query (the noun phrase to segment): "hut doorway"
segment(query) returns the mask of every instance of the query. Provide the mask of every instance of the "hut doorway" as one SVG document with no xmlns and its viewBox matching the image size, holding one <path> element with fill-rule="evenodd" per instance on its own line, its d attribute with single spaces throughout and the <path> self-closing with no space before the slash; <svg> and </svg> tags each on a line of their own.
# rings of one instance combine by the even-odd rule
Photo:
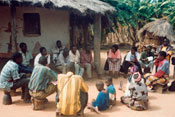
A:
<svg viewBox="0 0 175 117">
<path fill-rule="evenodd" d="M 93 43 L 93 24 L 92 26 L 93 22 L 93 19 L 89 16 L 78 16 L 74 14 L 70 14 L 70 47 L 72 47 L 74 45 L 78 47 L 78 48 L 82 48 L 90 44 L 91 46 Z"/>
</svg>

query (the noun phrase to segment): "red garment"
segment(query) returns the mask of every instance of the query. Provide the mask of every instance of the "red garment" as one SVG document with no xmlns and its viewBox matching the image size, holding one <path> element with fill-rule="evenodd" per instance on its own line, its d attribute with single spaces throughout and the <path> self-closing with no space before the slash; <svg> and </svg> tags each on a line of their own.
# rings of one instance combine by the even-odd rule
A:
<svg viewBox="0 0 175 117">
<path fill-rule="evenodd" d="M 157 58 L 155 61 L 155 66 L 157 67 L 161 67 L 166 60 L 167 59 L 165 59 L 161 61 L 160 62 Z M 166 73 L 160 69 L 152 76 L 159 77 L 161 77 Z"/>
<path fill-rule="evenodd" d="M 82 64 L 86 64 L 87 63 L 92 64 L 92 53 L 90 52 L 91 53 L 87 53 L 84 49 L 80 54 L 80 63 Z"/>
</svg>

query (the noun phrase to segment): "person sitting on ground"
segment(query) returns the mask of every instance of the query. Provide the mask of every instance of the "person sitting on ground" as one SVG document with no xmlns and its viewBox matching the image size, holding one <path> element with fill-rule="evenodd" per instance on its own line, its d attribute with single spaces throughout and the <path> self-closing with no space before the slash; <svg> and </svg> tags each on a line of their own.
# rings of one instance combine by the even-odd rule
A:
<svg viewBox="0 0 175 117">
<path fill-rule="evenodd" d="M 127 105 L 130 108 L 134 110 L 140 111 L 145 110 L 148 108 L 148 94 L 146 84 L 145 86 L 144 82 L 142 82 L 141 74 L 139 72 L 135 72 L 132 76 L 132 81 L 129 86 L 130 94 L 129 96 L 123 96 L 121 97 L 121 101 L 122 103 Z"/>
<path fill-rule="evenodd" d="M 142 68 L 149 68 L 149 73 L 152 73 L 153 68 L 154 64 L 154 54 L 155 53 L 151 52 L 152 48 L 152 46 L 147 46 L 146 50 L 143 52 L 142 52 L 140 60 L 140 64 Z"/>
<path fill-rule="evenodd" d="M 56 65 L 56 69 L 60 72 L 64 73 L 64 74 L 68 72 L 70 69 L 70 62 L 69 53 L 69 49 L 65 48 L 63 50 L 59 55 L 58 60 Z"/>
<path fill-rule="evenodd" d="M 125 88 L 123 87 L 123 83 L 124 82 L 120 81 L 120 86 L 119 90 L 122 90 L 124 92 L 124 96 L 126 97 L 130 97 L 131 95 L 131 91 L 130 93 L 129 87 L 131 84 L 132 83 L 136 82 L 135 81 L 133 78 L 133 74 L 137 72 L 139 72 L 138 69 L 138 67 L 134 65 L 135 66 L 132 66 L 130 70 L 131 74 L 128 78 L 127 84 Z M 140 83 L 141 81 L 144 85 L 145 81 L 145 80 L 143 76 L 141 74 L 141 80 Z"/>
<path fill-rule="evenodd" d="M 169 62 L 170 60 L 170 59 L 173 53 L 172 50 L 172 46 L 170 45 L 170 41 L 165 37 L 163 41 L 163 44 L 158 47 L 156 51 L 156 55 L 158 55 L 159 52 L 162 51 L 166 52 L 166 56 L 167 54 L 166 58 Z"/>
<path fill-rule="evenodd" d="M 79 51 L 76 46 L 73 46 L 71 50 L 70 49 L 69 53 L 71 68 L 73 68 L 75 69 L 75 75 L 78 75 L 83 76 L 84 70 L 81 66 L 80 63 L 80 55 Z"/>
<path fill-rule="evenodd" d="M 158 85 L 162 85 L 166 87 L 169 81 L 168 77 L 169 75 L 169 62 L 166 58 L 167 54 L 166 56 L 166 52 L 162 51 L 160 51 L 158 55 L 158 57 L 155 61 L 155 63 L 154 63 L 157 69 L 157 72 L 154 74 L 153 75 L 149 73 L 144 76 L 146 79 L 146 85 L 152 90 L 154 90 L 154 86 Z"/>
<path fill-rule="evenodd" d="M 57 114 L 59 115 L 63 114 L 64 115 L 74 115 L 78 114 L 83 113 L 84 110 L 87 104 L 88 98 L 88 87 L 85 83 L 83 79 L 80 75 L 73 75 L 73 73 L 71 72 L 66 73 L 68 74 L 59 74 L 58 77 L 57 87 L 59 95 L 59 97 L 57 105 Z"/>
<path fill-rule="evenodd" d="M 109 94 L 109 104 L 111 105 L 115 105 L 116 103 L 116 92 L 115 88 L 113 84 L 113 81 L 111 77 L 107 78 L 107 80 L 105 82 L 107 86 L 107 91 Z"/>
<path fill-rule="evenodd" d="M 19 69 L 20 73 L 32 73 L 33 69 L 33 68 L 29 66 L 31 66 L 33 57 L 31 53 L 27 50 L 27 46 L 26 43 L 22 43 L 24 42 L 20 43 L 20 49 L 22 50 L 18 51 L 22 54 L 23 61 L 22 64 L 19 65 Z"/>
<path fill-rule="evenodd" d="M 39 64 L 38 64 L 35 66 L 31 76 L 30 81 L 28 86 L 30 91 L 31 96 L 35 99 L 42 100 L 47 100 L 46 97 L 54 93 L 57 89 L 55 83 L 54 83 L 57 79 L 57 74 L 48 67 L 46 66 L 47 64 L 47 58 L 43 56 L 42 55 L 39 59 Z"/>
<path fill-rule="evenodd" d="M 93 67 L 93 63 L 91 62 L 93 62 L 91 49 L 90 46 L 88 46 L 83 50 L 82 51 L 80 54 L 80 61 L 81 67 L 85 68 L 87 73 L 88 79 L 91 79 L 92 77 L 91 68 Z"/>
<path fill-rule="evenodd" d="M 136 65 L 137 66 L 140 73 L 141 74 L 143 74 L 142 71 L 139 61 L 140 59 L 140 55 L 137 51 L 137 47 L 132 47 L 131 51 L 127 53 L 127 55 L 125 57 L 124 61 L 122 65 L 121 72 L 124 72 L 126 75 L 128 72 L 128 68 L 134 65 Z"/>
<path fill-rule="evenodd" d="M 34 62 L 34 66 L 38 65 L 39 64 L 39 60 L 41 56 L 43 56 L 47 58 L 47 66 L 49 66 L 50 62 L 50 54 L 49 56 L 45 47 L 41 47 L 40 49 L 40 53 L 37 53 L 39 54 L 35 57 Z"/>
<path fill-rule="evenodd" d="M 0 76 L 0 89 L 4 90 L 4 92 L 8 92 L 7 93 L 11 91 L 12 90 L 16 90 L 18 88 L 22 87 L 22 97 L 20 98 L 24 99 L 25 104 L 30 102 L 30 98 L 29 91 L 27 85 L 28 87 L 29 78 L 24 77 L 26 76 L 21 76 L 19 73 L 19 64 L 22 64 L 22 55 L 18 52 L 17 52 L 13 54 L 11 60 L 8 61 L 2 69 Z"/>
<path fill-rule="evenodd" d="M 116 78 L 117 77 L 119 76 L 121 61 L 122 59 L 120 51 L 118 48 L 118 45 L 114 44 L 116 45 L 113 45 L 111 49 L 109 51 L 108 62 L 109 60 L 109 74 L 113 75 L 112 74 L 114 73 Z"/>
<path fill-rule="evenodd" d="M 101 81 L 97 81 L 96 84 L 97 89 L 99 92 L 97 97 L 96 100 L 93 100 L 88 107 L 88 109 L 92 109 L 91 110 L 96 112 L 101 111 L 107 110 L 109 107 L 109 94 L 104 88 L 104 83 Z"/>
<path fill-rule="evenodd" d="M 53 53 L 52 59 L 54 64 L 56 64 L 58 59 L 59 59 L 59 54 L 60 56 L 61 51 L 63 51 L 64 47 L 63 49 L 62 44 L 60 40 L 57 40 L 56 43 L 56 45 L 54 49 L 52 49 L 52 55 Z"/>
</svg>

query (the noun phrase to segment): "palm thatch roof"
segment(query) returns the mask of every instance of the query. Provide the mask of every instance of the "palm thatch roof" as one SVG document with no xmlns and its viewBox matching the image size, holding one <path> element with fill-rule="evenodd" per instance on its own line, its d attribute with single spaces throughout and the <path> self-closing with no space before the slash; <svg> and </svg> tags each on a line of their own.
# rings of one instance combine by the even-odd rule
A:
<svg viewBox="0 0 175 117">
<path fill-rule="evenodd" d="M 103 14 L 103 15 L 107 13 L 111 13 L 115 11 L 115 8 L 106 3 L 103 2 L 98 0 L 1 0 L 0 1 L 2 3 L 10 4 L 11 2 L 11 1 L 15 2 L 14 1 L 20 4 L 20 5 L 37 6 L 49 8 L 62 9 L 70 10 L 72 12 L 79 13 L 84 15 L 89 14 Z"/>
<path fill-rule="evenodd" d="M 163 19 L 159 19 L 152 22 L 148 23 L 142 28 L 138 31 L 137 35 L 139 39 L 139 40 L 141 43 L 144 39 L 144 37 L 146 33 L 147 32 L 151 33 L 153 37 L 165 37 L 169 39 L 171 41 L 175 41 L 175 35 L 173 29 L 170 24 L 167 20 L 166 18 L 161 18 Z"/>
</svg>

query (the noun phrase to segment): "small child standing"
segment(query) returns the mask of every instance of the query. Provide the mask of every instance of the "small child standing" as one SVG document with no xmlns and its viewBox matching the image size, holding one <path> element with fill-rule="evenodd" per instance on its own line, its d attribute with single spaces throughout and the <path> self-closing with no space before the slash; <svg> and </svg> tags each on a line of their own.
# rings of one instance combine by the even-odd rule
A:
<svg viewBox="0 0 175 117">
<path fill-rule="evenodd" d="M 109 95 L 105 89 L 104 88 L 104 83 L 101 81 L 97 81 L 96 83 L 96 87 L 99 92 L 97 97 L 95 101 L 94 99 L 92 102 L 88 107 L 88 109 L 90 109 L 98 113 L 98 111 L 96 110 L 103 111 L 109 108 Z M 97 106 L 97 110 L 96 108 Z"/>
<path fill-rule="evenodd" d="M 116 92 L 115 88 L 113 84 L 113 81 L 111 77 L 107 78 L 107 80 L 105 82 L 107 86 L 107 91 L 109 94 L 109 104 L 114 106 L 116 103 Z"/>
</svg>

